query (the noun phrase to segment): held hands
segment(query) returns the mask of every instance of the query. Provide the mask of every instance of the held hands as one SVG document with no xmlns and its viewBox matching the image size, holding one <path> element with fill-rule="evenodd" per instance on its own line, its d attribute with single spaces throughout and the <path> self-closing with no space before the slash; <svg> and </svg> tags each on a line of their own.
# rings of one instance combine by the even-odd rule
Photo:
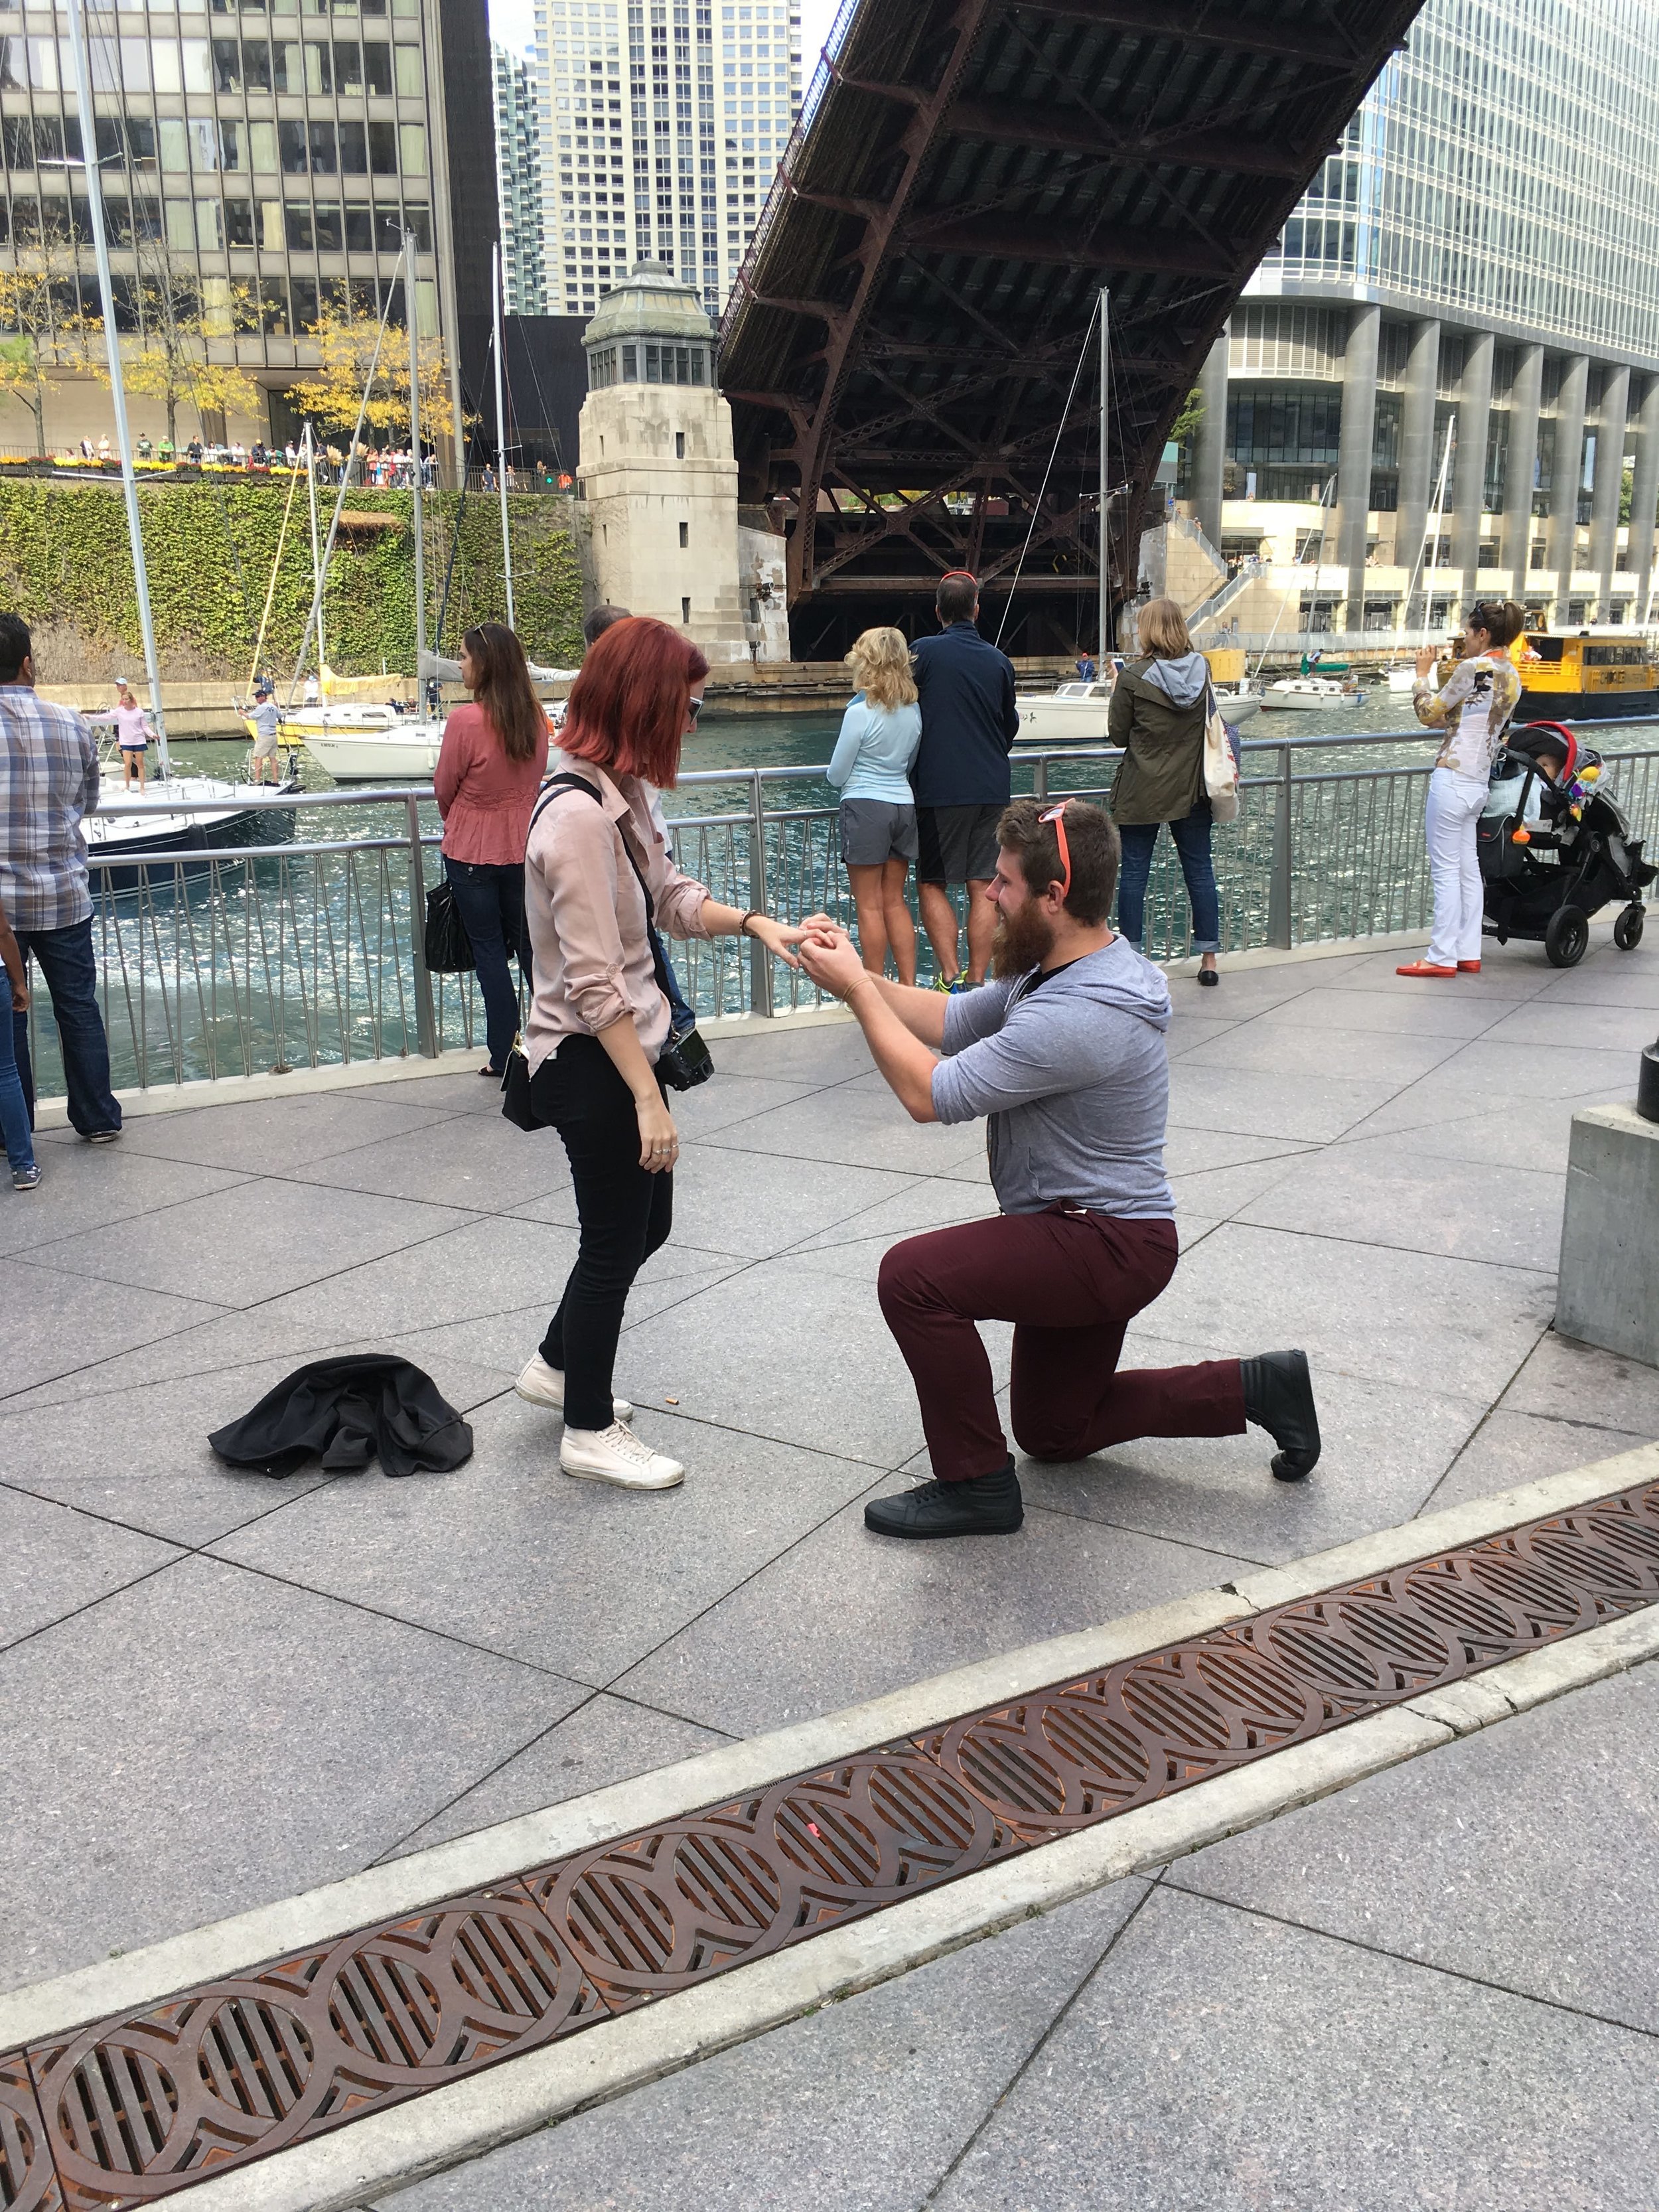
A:
<svg viewBox="0 0 1659 2212">
<path fill-rule="evenodd" d="M 810 978 L 816 986 L 844 1000 L 868 973 L 849 937 L 826 916 L 815 915 L 804 926 L 801 959 Z"/>
<path fill-rule="evenodd" d="M 792 948 L 800 944 L 806 933 L 805 927 L 785 925 L 765 915 L 757 914 L 749 921 L 745 934 L 759 941 L 792 968 L 799 969 L 801 963 Z"/>
</svg>

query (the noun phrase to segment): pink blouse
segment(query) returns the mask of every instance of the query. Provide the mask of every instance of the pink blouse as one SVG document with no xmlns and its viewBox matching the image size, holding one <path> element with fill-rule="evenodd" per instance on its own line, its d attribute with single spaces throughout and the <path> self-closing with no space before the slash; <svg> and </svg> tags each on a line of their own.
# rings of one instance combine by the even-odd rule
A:
<svg viewBox="0 0 1659 2212">
<path fill-rule="evenodd" d="M 702 915 L 708 892 L 676 867 L 652 821 L 647 789 L 636 778 L 611 775 L 589 761 L 568 760 L 560 765 L 597 786 L 604 804 L 568 788 L 549 800 L 536 820 L 526 855 L 526 901 L 532 950 L 534 994 L 526 1037 L 526 1051 L 532 1073 L 567 1036 L 596 1033 L 631 1015 L 648 1061 L 654 1064 L 668 1037 L 671 1010 L 655 979 L 643 896 L 622 843 L 627 838 L 651 891 L 659 929 L 679 939 L 708 939 Z"/>
<path fill-rule="evenodd" d="M 458 862 L 515 866 L 524 862 L 526 836 L 538 789 L 547 770 L 547 758 L 538 747 L 528 762 L 509 762 L 491 723 L 476 702 L 457 706 L 448 715 L 434 778 L 434 793 L 444 823 L 442 851 Z"/>
</svg>

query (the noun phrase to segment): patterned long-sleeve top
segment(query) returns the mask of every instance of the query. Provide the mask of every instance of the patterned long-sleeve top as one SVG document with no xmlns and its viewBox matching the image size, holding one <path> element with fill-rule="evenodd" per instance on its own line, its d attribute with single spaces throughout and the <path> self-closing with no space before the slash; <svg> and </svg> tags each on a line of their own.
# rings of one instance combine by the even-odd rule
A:
<svg viewBox="0 0 1659 2212">
<path fill-rule="evenodd" d="M 1434 764 L 1469 778 L 1486 780 L 1521 696 L 1521 679 L 1507 652 L 1492 652 L 1461 661 L 1437 693 L 1425 678 L 1419 678 L 1413 687 L 1413 706 L 1419 720 L 1427 727 L 1445 732 Z"/>
<path fill-rule="evenodd" d="M 0 684 L 0 901 L 18 931 L 48 931 L 71 927 L 91 914 L 86 850 L 81 834 L 82 819 L 98 807 L 100 774 L 96 740 L 82 715 L 71 708 L 43 701 L 29 685 Z"/>
</svg>

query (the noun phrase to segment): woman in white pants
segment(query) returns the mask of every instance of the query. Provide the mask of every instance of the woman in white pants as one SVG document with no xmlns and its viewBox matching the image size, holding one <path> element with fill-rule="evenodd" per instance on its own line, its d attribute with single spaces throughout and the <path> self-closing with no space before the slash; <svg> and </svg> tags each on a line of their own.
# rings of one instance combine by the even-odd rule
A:
<svg viewBox="0 0 1659 2212">
<path fill-rule="evenodd" d="M 1418 654 L 1413 704 L 1419 722 L 1444 734 L 1428 784 L 1426 836 L 1433 893 L 1433 932 L 1426 957 L 1398 967 L 1397 975 L 1444 980 L 1480 970 L 1483 896 L 1477 854 L 1477 824 L 1487 799 L 1492 768 L 1521 695 L 1521 683 L 1508 649 L 1524 628 L 1524 611 L 1513 601 L 1473 603 L 1459 643 L 1457 665 L 1437 693 L 1429 681 L 1437 657 L 1431 647 Z"/>
</svg>

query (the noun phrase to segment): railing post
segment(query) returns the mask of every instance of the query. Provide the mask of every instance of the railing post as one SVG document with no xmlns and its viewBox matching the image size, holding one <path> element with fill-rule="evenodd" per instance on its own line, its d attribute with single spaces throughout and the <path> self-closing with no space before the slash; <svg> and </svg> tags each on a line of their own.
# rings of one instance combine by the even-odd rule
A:
<svg viewBox="0 0 1659 2212">
<path fill-rule="evenodd" d="M 408 838 L 411 945 L 418 1054 L 434 1060 L 440 1052 L 432 981 L 424 955 L 426 897 L 417 793 L 409 793 L 405 798 Z"/>
<path fill-rule="evenodd" d="M 1271 947 L 1288 950 L 1292 948 L 1291 751 L 1288 743 L 1279 746 L 1279 776 L 1274 796 L 1274 825 L 1270 884 L 1267 942 Z"/>
<path fill-rule="evenodd" d="M 1045 754 L 1037 758 L 1033 764 L 1033 796 L 1040 801 L 1046 800 L 1048 795 L 1048 757 Z"/>
<path fill-rule="evenodd" d="M 770 911 L 765 842 L 766 835 L 762 777 L 757 770 L 750 775 L 750 839 L 749 906 L 755 910 Z M 750 1011 L 769 1018 L 775 1013 L 771 958 L 769 949 L 757 939 L 750 938 Z"/>
</svg>

